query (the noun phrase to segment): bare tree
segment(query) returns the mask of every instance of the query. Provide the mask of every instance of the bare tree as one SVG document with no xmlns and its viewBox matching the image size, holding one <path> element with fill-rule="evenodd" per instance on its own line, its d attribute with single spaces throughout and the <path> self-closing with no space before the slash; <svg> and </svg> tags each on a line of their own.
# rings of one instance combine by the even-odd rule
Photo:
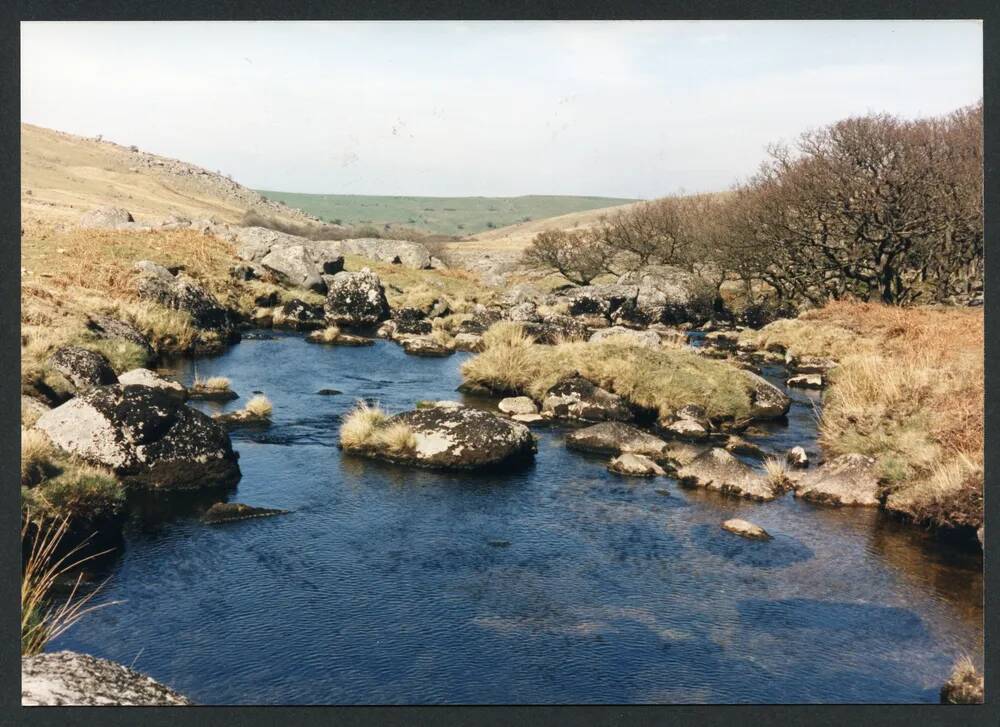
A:
<svg viewBox="0 0 1000 727">
<path fill-rule="evenodd" d="M 541 270 L 550 270 L 558 273 L 571 282 L 577 285 L 587 285 L 595 278 L 603 273 L 608 272 L 609 250 L 603 243 L 601 236 L 592 229 L 568 231 L 554 230 L 544 231 L 538 234 L 523 254 L 522 261 L 526 266 Z"/>
</svg>

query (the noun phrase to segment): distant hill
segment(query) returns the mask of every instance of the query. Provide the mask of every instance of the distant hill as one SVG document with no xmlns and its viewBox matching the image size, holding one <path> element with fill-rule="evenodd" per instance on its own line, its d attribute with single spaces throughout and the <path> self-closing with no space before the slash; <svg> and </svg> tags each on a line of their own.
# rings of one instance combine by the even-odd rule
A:
<svg viewBox="0 0 1000 727">
<path fill-rule="evenodd" d="M 471 235 L 529 220 L 538 220 L 576 212 L 621 205 L 635 200 L 605 197 L 559 196 L 481 197 L 420 197 L 308 194 L 257 190 L 270 200 L 284 203 L 331 222 L 354 226 L 372 225 L 382 230 L 386 224 L 392 227 L 407 227 L 434 234 L 455 235 Z"/>
<path fill-rule="evenodd" d="M 197 166 L 105 140 L 85 137 L 21 123 L 21 204 L 22 220 L 74 221 L 85 211 L 108 205 L 126 208 L 140 221 L 154 220 L 173 214 L 194 218 L 216 217 L 225 222 L 237 223 L 247 209 L 254 209 L 275 219 L 300 223 L 311 221 L 311 217 L 299 211 L 266 201 L 256 192 L 221 174 Z"/>
</svg>

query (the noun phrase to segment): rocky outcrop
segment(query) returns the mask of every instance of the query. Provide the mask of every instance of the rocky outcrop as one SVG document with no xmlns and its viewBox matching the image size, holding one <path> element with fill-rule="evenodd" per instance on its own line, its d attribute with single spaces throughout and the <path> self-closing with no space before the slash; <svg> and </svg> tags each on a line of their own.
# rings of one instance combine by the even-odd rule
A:
<svg viewBox="0 0 1000 727">
<path fill-rule="evenodd" d="M 118 380 L 107 358 L 99 353 L 75 346 L 66 346 L 58 349 L 48 358 L 48 365 L 67 379 L 78 392 L 87 390 L 96 386 L 100 386 L 114 383 Z"/>
<path fill-rule="evenodd" d="M 665 470 L 653 460 L 643 455 L 632 453 L 624 453 L 612 459 L 608 466 L 609 471 L 617 474 L 629 476 L 648 477 L 661 476 L 666 474 Z"/>
<path fill-rule="evenodd" d="M 791 405 L 791 399 L 779 389 L 760 376 L 750 371 L 740 370 L 748 381 L 751 398 L 751 407 L 750 418 L 755 419 L 771 419 L 783 417 L 788 413 Z"/>
<path fill-rule="evenodd" d="M 123 386 L 143 386 L 157 389 L 178 401 L 185 401 L 188 397 L 187 389 L 179 382 L 162 377 L 149 369 L 139 368 L 124 373 L 118 377 L 118 382 Z"/>
<path fill-rule="evenodd" d="M 637 288 L 633 307 L 623 305 L 623 312 L 635 317 L 638 324 L 644 321 L 669 324 L 687 322 L 698 323 L 704 320 L 705 313 L 698 304 L 697 298 L 693 292 L 696 288 L 696 277 L 677 268 L 666 266 L 644 266 L 640 271 L 626 273 L 618 279 L 618 285 Z"/>
<path fill-rule="evenodd" d="M 874 459 L 860 454 L 845 454 L 825 463 L 813 471 L 801 474 L 795 478 L 793 484 L 795 495 L 809 501 L 838 506 L 866 506 L 877 507 L 880 503 L 881 489 L 876 476 Z"/>
<path fill-rule="evenodd" d="M 363 455 L 415 466 L 446 469 L 467 470 L 497 467 L 525 462 L 534 457 L 535 441 L 527 427 L 485 411 L 464 407 L 435 407 L 401 413 L 389 418 L 387 426 L 401 424 L 409 428 L 413 435 L 414 446 L 410 449 L 392 450 L 377 444 L 347 450 Z"/>
<path fill-rule="evenodd" d="M 325 305 L 325 315 L 327 323 L 332 325 L 362 327 L 373 326 L 389 318 L 390 311 L 383 286 L 378 276 L 366 267 L 361 272 L 341 272 L 331 277 Z"/>
<path fill-rule="evenodd" d="M 591 382 L 579 376 L 573 376 L 557 383 L 546 392 L 541 408 L 542 414 L 553 418 L 595 422 L 611 420 L 620 421 L 630 421 L 633 417 L 631 410 L 621 397 L 596 386 Z"/>
<path fill-rule="evenodd" d="M 431 333 L 433 328 L 431 322 L 427 320 L 424 312 L 417 308 L 411 307 L 403 307 L 393 311 L 391 322 L 393 326 L 392 337 L 400 335 L 426 335 Z"/>
<path fill-rule="evenodd" d="M 627 423 L 616 421 L 607 421 L 573 431 L 566 435 L 566 446 L 570 449 L 600 453 L 618 454 L 627 453 L 638 454 L 655 459 L 664 459 L 667 453 L 667 443 L 655 436 Z"/>
<path fill-rule="evenodd" d="M 215 297 L 189 276 L 182 272 L 174 275 L 164 267 L 149 261 L 140 261 L 134 266 L 138 273 L 136 283 L 137 291 L 140 297 L 172 309 L 189 313 L 195 326 L 200 329 L 213 332 L 215 340 L 221 343 L 231 343 L 239 340 L 237 321 L 233 315 L 219 303 Z M 208 340 L 202 342 L 201 348 L 213 348 Z"/>
<path fill-rule="evenodd" d="M 762 475 L 756 472 L 723 448 L 714 448 L 696 457 L 677 471 L 678 480 L 684 485 L 700 487 L 754 500 L 763 501 L 773 500 L 779 493 L 778 489 Z"/>
<path fill-rule="evenodd" d="M 82 214 L 77 223 L 78 227 L 86 229 L 116 229 L 134 222 L 132 214 L 125 209 L 113 207 L 100 207 Z"/>
<path fill-rule="evenodd" d="M 202 521 L 209 524 L 217 524 L 241 520 L 287 514 L 287 510 L 254 507 L 241 503 L 229 503 L 219 502 L 211 506 L 202 517 Z"/>
<path fill-rule="evenodd" d="M 537 343 L 549 345 L 555 344 L 565 340 L 586 340 L 590 334 L 589 330 L 585 324 L 569 316 L 551 315 L 536 321 L 528 321 L 521 324 L 525 332 L 533 338 Z"/>
<path fill-rule="evenodd" d="M 154 358 L 155 353 L 146 337 L 135 327 L 123 321 L 107 316 L 97 314 L 89 316 L 86 326 L 90 335 L 100 340 L 122 340 L 140 347 L 146 353 L 147 363 Z"/>
<path fill-rule="evenodd" d="M 734 518 L 723 522 L 721 526 L 723 529 L 749 539 L 768 540 L 771 536 L 761 527 L 744 519 Z"/>
<path fill-rule="evenodd" d="M 273 246 L 270 250 L 260 261 L 260 265 L 268 271 L 280 282 L 286 285 L 308 289 L 322 294 L 327 292 L 327 285 L 322 276 L 324 274 L 334 274 L 343 270 L 343 258 L 339 256 L 328 256 L 322 266 L 317 265 L 315 253 L 304 245 L 285 245 L 283 246 Z"/>
<path fill-rule="evenodd" d="M 335 241 L 322 241 L 329 251 L 337 251 L 343 255 L 353 255 L 379 262 L 400 265 L 404 267 L 416 269 L 428 269 L 432 267 L 432 263 L 430 253 L 424 245 L 410 241 L 372 238 L 360 238 Z"/>
<path fill-rule="evenodd" d="M 175 398 L 160 390 L 143 386 L 124 386 L 117 384 L 93 389 L 42 415 L 36 424 L 57 446 L 90 462 L 112 469 L 128 483 L 153 488 L 191 489 L 215 485 L 229 485 L 238 481 L 241 472 L 227 432 L 209 417 L 178 402 Z"/>
<path fill-rule="evenodd" d="M 151 678 L 111 661 L 68 651 L 62 651 L 21 657 L 21 702 L 23 706 L 175 706 L 192 704 L 188 699 Z"/>
</svg>

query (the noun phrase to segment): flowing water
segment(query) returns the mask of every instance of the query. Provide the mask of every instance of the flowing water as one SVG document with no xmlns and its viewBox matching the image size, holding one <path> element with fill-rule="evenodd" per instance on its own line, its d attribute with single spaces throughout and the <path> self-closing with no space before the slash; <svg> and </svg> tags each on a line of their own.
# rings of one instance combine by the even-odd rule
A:
<svg viewBox="0 0 1000 727">
<path fill-rule="evenodd" d="M 622 479 L 605 471 L 605 459 L 565 450 L 560 429 L 541 429 L 535 465 L 516 472 L 469 475 L 416 470 L 350 457 L 335 447 L 340 419 L 358 398 L 376 399 L 390 412 L 411 408 L 417 399 L 455 398 L 463 353 L 444 359 L 410 358 L 395 344 L 380 342 L 366 349 L 309 345 L 299 336 L 276 334 L 272 340 L 246 340 L 219 357 L 179 363 L 171 372 L 188 384 L 195 376 L 227 375 L 242 399 L 223 405 L 195 403 L 207 412 L 236 408 L 260 390 L 275 404 L 272 428 L 233 432 L 244 478 L 231 493 L 132 496 L 123 545 L 103 575 L 111 576 L 99 599 L 119 602 L 88 616 L 50 646 L 88 652 L 129 664 L 204 704 L 532 703 L 933 702 L 957 655 L 982 658 L 982 560 L 979 554 L 934 542 L 920 529 L 891 522 L 873 510 L 816 507 L 787 496 L 767 504 L 752 503 L 679 487 L 673 480 Z M 772 425 L 755 441 L 778 452 L 799 443 L 815 455 L 815 394 L 795 392 L 788 425 Z M 210 526 L 197 516 L 219 498 L 292 511 L 288 515 Z M 719 529 L 733 515 L 751 519 L 775 536 L 769 542 L 748 541 Z M 465 398 L 469 404 L 492 408 L 496 402 Z M 342 391 L 338 396 L 316 395 L 324 387 Z M 764 372 L 780 383 L 780 368 Z"/>
</svg>

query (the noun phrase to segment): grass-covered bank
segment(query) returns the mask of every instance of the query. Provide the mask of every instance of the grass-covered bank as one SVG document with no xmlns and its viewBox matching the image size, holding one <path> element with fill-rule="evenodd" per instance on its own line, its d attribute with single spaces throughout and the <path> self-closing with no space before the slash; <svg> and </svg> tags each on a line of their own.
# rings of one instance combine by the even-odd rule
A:
<svg viewBox="0 0 1000 727">
<path fill-rule="evenodd" d="M 839 363 L 831 373 L 820 426 L 820 442 L 829 455 L 858 452 L 878 458 L 880 476 L 889 489 L 888 506 L 921 522 L 946 527 L 982 525 L 984 401 L 984 319 L 982 309 L 953 307 L 907 308 L 870 303 L 837 303 L 802 314 L 798 319 L 777 321 L 758 331 L 746 331 L 740 341 L 761 348 L 781 348 L 798 357 L 831 358 Z"/>
<path fill-rule="evenodd" d="M 571 341 L 549 346 L 535 343 L 518 324 L 505 322 L 493 325 L 484 335 L 484 351 L 462 365 L 462 373 L 466 382 L 480 385 L 497 392 L 523 393 L 541 401 L 547 390 L 560 380 L 575 373 L 645 409 L 656 411 L 660 418 L 669 417 L 674 411 L 689 404 L 701 405 L 709 418 L 742 419 L 749 415 L 752 405 L 750 388 L 746 378 L 735 366 L 706 358 L 682 347 L 646 348 L 625 337 L 612 337 L 597 343 Z"/>
</svg>

